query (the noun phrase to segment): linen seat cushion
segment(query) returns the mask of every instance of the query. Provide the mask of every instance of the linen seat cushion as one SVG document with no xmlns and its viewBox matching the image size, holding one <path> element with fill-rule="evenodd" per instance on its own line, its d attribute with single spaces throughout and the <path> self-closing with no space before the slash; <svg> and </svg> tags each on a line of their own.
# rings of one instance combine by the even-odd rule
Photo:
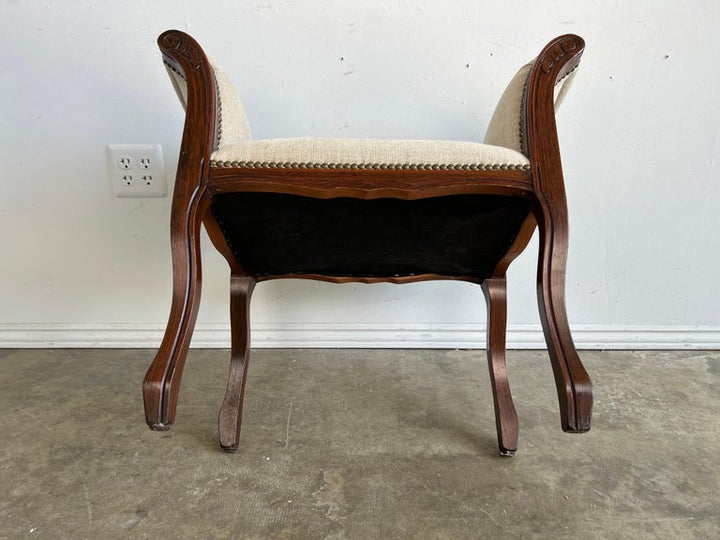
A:
<svg viewBox="0 0 720 540">
<path fill-rule="evenodd" d="M 515 150 L 499 146 L 478 143 L 457 141 L 409 140 L 393 140 L 346 138 L 288 138 L 284 139 L 246 140 L 229 145 L 221 145 L 211 156 L 211 167 L 282 167 L 295 166 L 313 168 L 326 168 L 455 169 L 483 170 L 488 169 L 525 169 L 530 165 L 527 157 Z"/>
<path fill-rule="evenodd" d="M 440 168 L 482 170 L 507 169 L 529 169 L 529 161 L 523 153 L 523 142 L 521 138 L 521 102 L 525 84 L 534 62 L 528 63 L 519 70 L 506 89 L 495 110 L 487 131 L 484 144 L 458 141 L 402 140 L 336 138 L 301 138 L 253 140 L 249 124 L 241 101 L 230 80 L 218 65 L 211 61 L 217 91 L 218 111 L 216 134 L 217 147 L 211 156 L 211 167 L 286 167 L 294 164 L 302 167 L 359 168 Z M 172 83 L 183 108 L 187 107 L 187 84 L 183 76 L 166 63 Z M 576 73 L 572 72 L 555 85 L 555 106 L 559 106 Z"/>
</svg>

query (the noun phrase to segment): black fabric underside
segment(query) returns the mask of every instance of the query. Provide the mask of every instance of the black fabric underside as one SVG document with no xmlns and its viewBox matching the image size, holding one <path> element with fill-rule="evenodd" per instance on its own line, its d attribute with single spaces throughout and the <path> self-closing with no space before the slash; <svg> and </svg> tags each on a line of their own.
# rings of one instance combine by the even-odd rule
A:
<svg viewBox="0 0 720 540">
<path fill-rule="evenodd" d="M 390 277 L 432 273 L 447 276 L 489 277 L 499 261 L 511 245 L 529 212 L 528 204 L 525 200 L 493 195 L 453 195 L 411 201 L 391 198 L 368 200 L 349 198 L 320 199 L 286 194 L 242 192 L 214 196 L 211 209 L 238 261 L 246 271 L 256 276 L 290 274 L 318 274 L 332 276 Z"/>
</svg>

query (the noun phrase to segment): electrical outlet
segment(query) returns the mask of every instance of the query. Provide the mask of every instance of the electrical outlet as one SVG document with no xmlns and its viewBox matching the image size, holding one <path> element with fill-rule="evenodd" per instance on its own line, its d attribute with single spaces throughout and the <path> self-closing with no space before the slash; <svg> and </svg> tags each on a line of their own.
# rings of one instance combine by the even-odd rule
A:
<svg viewBox="0 0 720 540">
<path fill-rule="evenodd" d="M 163 197 L 167 194 L 167 188 L 162 151 L 161 145 L 115 144 L 107 145 L 109 172 L 113 191 L 116 197 L 127 198 Z"/>
</svg>

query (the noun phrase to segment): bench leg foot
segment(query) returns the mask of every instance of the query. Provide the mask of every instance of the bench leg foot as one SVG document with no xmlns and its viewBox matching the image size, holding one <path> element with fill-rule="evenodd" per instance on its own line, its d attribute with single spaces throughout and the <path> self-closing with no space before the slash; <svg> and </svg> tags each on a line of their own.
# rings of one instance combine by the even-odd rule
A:
<svg viewBox="0 0 720 540">
<path fill-rule="evenodd" d="M 187 214 L 181 214 L 182 221 L 177 219 L 178 212 L 173 209 L 171 246 L 173 271 L 173 295 L 168 324 L 160 347 L 144 378 L 143 385 L 143 397 L 146 421 L 152 430 L 167 431 L 174 422 L 179 390 L 186 357 L 196 320 L 200 301 L 201 284 L 200 231 L 202 209 L 199 204 L 193 204 Z"/>
<path fill-rule="evenodd" d="M 507 316 L 506 301 L 506 278 L 489 278 L 481 284 L 486 299 L 488 316 L 487 341 L 487 353 L 494 403 L 498 443 L 501 455 L 508 456 L 514 455 L 517 449 L 519 427 L 517 413 L 513 403 L 509 385 L 506 361 L 506 320 Z"/>
<path fill-rule="evenodd" d="M 219 442 L 222 449 L 228 452 L 234 452 L 238 449 L 243 407 L 244 392 L 248 366 L 250 346 L 250 326 L 249 313 L 251 296 L 255 285 L 255 279 L 246 276 L 232 275 L 231 280 L 231 359 L 228 382 L 224 399 L 220 409 L 218 421 L 219 437 Z"/>
<path fill-rule="evenodd" d="M 540 316 L 551 361 L 559 400 L 562 429 L 567 432 L 580 433 L 590 430 L 593 399 L 592 383 L 578 355 L 570 333 L 565 304 L 565 273 L 568 241 L 567 217 L 561 208 L 554 211 L 546 207 L 538 220 L 540 235 L 540 243 L 537 285 L 537 293 Z"/>
</svg>

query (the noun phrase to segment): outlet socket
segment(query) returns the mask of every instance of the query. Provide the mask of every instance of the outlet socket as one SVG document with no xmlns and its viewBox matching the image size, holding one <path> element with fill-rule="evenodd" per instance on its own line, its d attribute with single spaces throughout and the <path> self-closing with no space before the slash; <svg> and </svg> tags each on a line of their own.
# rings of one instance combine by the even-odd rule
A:
<svg viewBox="0 0 720 540">
<path fill-rule="evenodd" d="M 115 197 L 124 198 L 137 198 L 164 197 L 167 192 L 167 186 L 161 145 L 117 144 L 111 144 L 107 146 L 109 175 Z"/>
</svg>

